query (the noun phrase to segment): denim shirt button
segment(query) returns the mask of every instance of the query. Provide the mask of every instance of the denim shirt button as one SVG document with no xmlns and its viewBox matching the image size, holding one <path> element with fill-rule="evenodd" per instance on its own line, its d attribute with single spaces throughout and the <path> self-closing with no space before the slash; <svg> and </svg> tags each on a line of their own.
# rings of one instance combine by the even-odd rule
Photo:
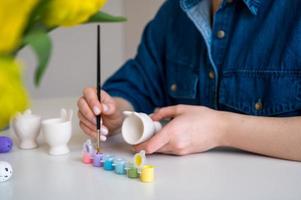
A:
<svg viewBox="0 0 301 200">
<path fill-rule="evenodd" d="M 175 92 L 177 89 L 177 85 L 176 84 L 172 84 L 170 88 L 171 90 L 171 91 Z"/>
<path fill-rule="evenodd" d="M 212 78 L 212 81 L 215 77 L 215 75 L 213 71 L 210 71 L 208 75 L 211 80 Z"/>
<path fill-rule="evenodd" d="M 257 102 L 255 105 L 255 109 L 258 111 L 263 109 L 263 106 L 261 102 Z"/>
<path fill-rule="evenodd" d="M 223 39 L 225 36 L 225 32 L 223 30 L 219 30 L 217 33 L 217 37 L 220 39 Z"/>
</svg>

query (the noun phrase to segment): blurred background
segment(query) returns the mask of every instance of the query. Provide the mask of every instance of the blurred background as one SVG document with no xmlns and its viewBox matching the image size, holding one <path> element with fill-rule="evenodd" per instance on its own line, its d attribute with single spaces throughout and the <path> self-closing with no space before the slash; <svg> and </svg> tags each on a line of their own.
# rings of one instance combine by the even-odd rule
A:
<svg viewBox="0 0 301 200">
<path fill-rule="evenodd" d="M 30 48 L 26 48 L 20 52 L 18 57 L 23 61 L 24 71 L 24 81 L 32 99 L 67 97 L 76 97 L 81 95 L 84 87 L 95 85 L 96 74 L 96 24 L 92 24 L 69 28 L 61 28 L 56 30 L 50 34 L 53 41 L 53 47 L 52 56 L 46 72 L 41 84 L 38 88 L 35 87 L 33 81 L 34 70 L 36 65 L 35 57 Z M 126 23 L 120 23 L 102 24 L 102 80 L 107 79 L 113 73 L 128 59 L 134 56 L 141 37 L 142 31 L 147 23 L 155 14 L 165 0 L 109 0 L 104 9 L 112 14 L 126 16 L 128 20 Z"/>
</svg>

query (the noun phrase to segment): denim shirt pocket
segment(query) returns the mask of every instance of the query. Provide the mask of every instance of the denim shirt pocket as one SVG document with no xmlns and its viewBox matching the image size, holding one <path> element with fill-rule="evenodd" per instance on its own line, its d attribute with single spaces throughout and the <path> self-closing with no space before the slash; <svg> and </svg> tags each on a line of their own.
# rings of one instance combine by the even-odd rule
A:
<svg viewBox="0 0 301 200">
<path fill-rule="evenodd" d="M 197 86 L 199 78 L 195 69 L 192 65 L 186 64 L 180 61 L 168 60 L 166 74 L 167 72 L 167 90 L 169 95 L 173 101 L 175 103 L 180 104 L 178 103 L 189 104 L 196 104 L 197 92 Z"/>
<path fill-rule="evenodd" d="M 219 97 L 219 101 L 221 109 L 250 115 L 265 116 L 293 116 L 300 115 L 301 111 L 301 71 L 266 71 L 235 70 L 231 71 L 227 71 L 223 72 L 220 86 Z"/>
</svg>

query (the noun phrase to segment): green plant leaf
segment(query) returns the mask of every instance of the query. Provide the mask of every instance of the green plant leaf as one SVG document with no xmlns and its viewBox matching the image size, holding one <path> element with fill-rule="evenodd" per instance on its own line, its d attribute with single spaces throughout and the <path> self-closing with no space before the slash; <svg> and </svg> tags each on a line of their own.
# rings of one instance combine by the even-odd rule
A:
<svg viewBox="0 0 301 200">
<path fill-rule="evenodd" d="M 30 45 L 37 57 L 38 61 L 38 65 L 36 69 L 34 78 L 34 82 L 36 86 L 39 86 L 43 75 L 47 67 L 48 62 L 51 54 L 52 48 L 52 46 L 51 39 L 47 33 L 47 31 L 42 29 L 37 29 L 39 30 L 34 30 L 30 32 L 24 37 L 24 41 L 25 45 Z"/>
<path fill-rule="evenodd" d="M 41 19 L 42 14 L 45 12 L 46 7 L 49 2 L 49 0 L 39 0 L 39 1 L 36 6 L 32 11 L 28 21 L 27 28 L 25 30 L 25 35 L 33 29 L 34 27 Z"/>
<path fill-rule="evenodd" d="M 124 22 L 128 20 L 124 17 L 120 16 L 114 16 L 104 12 L 100 11 L 101 12 L 98 12 L 90 17 L 88 21 L 85 23 L 101 22 Z"/>
</svg>

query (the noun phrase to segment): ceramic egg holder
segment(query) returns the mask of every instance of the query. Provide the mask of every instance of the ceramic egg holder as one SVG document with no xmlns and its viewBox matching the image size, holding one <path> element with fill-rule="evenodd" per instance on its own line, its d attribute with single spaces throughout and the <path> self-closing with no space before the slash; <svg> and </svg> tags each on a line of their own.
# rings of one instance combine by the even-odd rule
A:
<svg viewBox="0 0 301 200">
<path fill-rule="evenodd" d="M 42 124 L 42 128 L 46 143 L 49 145 L 49 154 L 52 155 L 61 155 L 69 153 L 70 151 L 67 145 L 71 137 L 72 133 L 72 122 L 73 112 L 72 110 L 66 111 L 65 109 L 61 109 L 61 114 L 60 118 L 53 118 L 51 119 L 43 120 Z"/>
<path fill-rule="evenodd" d="M 41 117 L 37 115 L 32 114 L 31 110 L 27 110 L 23 113 L 17 113 L 16 117 L 11 121 L 11 126 L 13 131 L 17 137 L 19 141 L 19 147 L 22 149 L 33 149 L 38 147 L 37 141 L 36 141 L 38 136 L 40 132 L 41 122 Z"/>
<path fill-rule="evenodd" d="M 159 131 L 162 127 L 161 123 L 157 121 L 153 121 L 148 115 L 144 113 L 140 113 L 129 111 L 124 111 L 125 118 L 122 125 L 121 131 L 123 138 L 128 144 L 132 145 L 136 145 L 145 141 L 151 138 L 155 133 Z"/>
<path fill-rule="evenodd" d="M 141 181 L 146 183 L 153 182 L 154 178 L 154 166 L 150 165 L 145 165 L 146 158 L 144 150 L 135 154 L 132 162 L 128 162 L 124 159 L 116 157 L 112 155 L 100 153 L 96 153 L 95 149 L 93 147 L 92 143 L 89 138 L 83 145 L 82 155 L 82 159 L 83 163 L 87 164 L 91 164 L 95 167 L 102 167 L 106 171 L 113 171 L 119 175 L 127 175 L 128 178 L 140 178 Z"/>
<path fill-rule="evenodd" d="M 71 110 L 61 109 L 60 116 L 59 118 L 48 119 L 41 121 L 41 117 L 32 113 L 31 110 L 27 110 L 23 113 L 18 113 L 15 118 L 11 119 L 11 124 L 12 130 L 15 134 L 19 141 L 19 145 L 20 149 L 32 149 L 38 147 L 37 138 L 40 133 L 41 129 L 46 142 L 49 146 L 49 155 L 61 155 L 69 153 L 69 149 L 67 145 L 71 137 L 72 133 L 72 121 L 73 111 Z"/>
</svg>

